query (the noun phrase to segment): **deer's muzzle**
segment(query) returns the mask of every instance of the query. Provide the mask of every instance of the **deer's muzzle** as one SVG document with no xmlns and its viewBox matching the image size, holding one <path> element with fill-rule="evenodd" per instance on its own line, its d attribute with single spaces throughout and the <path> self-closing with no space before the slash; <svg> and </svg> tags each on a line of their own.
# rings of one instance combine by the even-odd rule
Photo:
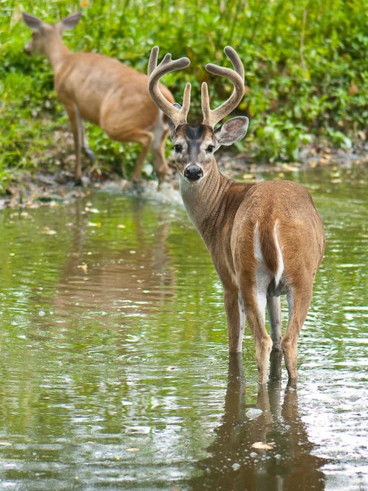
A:
<svg viewBox="0 0 368 491">
<path fill-rule="evenodd" d="M 196 181 L 203 177 L 203 172 L 202 168 L 197 165 L 193 164 L 188 165 L 184 171 L 184 175 L 188 180 L 192 181 Z"/>
</svg>

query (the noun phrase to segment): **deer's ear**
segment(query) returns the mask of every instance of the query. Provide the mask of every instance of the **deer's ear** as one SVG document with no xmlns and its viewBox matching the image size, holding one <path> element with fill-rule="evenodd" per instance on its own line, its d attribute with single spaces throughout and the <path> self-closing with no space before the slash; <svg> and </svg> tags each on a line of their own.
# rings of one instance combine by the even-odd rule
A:
<svg viewBox="0 0 368 491">
<path fill-rule="evenodd" d="M 78 13 L 72 14 L 66 17 L 61 21 L 62 29 L 63 31 L 72 29 L 77 25 L 79 21 L 81 16 L 81 12 L 76 12 Z"/>
<path fill-rule="evenodd" d="M 231 119 L 225 122 L 220 129 L 215 132 L 215 136 L 217 144 L 217 148 L 223 145 L 228 146 L 234 143 L 243 139 L 246 135 L 249 123 L 249 119 L 243 116 L 239 116 Z"/>
<path fill-rule="evenodd" d="M 27 26 L 31 29 L 36 31 L 40 31 L 42 29 L 42 25 L 43 23 L 41 20 L 34 16 L 25 12 L 22 12 L 23 21 L 24 21 Z"/>
</svg>

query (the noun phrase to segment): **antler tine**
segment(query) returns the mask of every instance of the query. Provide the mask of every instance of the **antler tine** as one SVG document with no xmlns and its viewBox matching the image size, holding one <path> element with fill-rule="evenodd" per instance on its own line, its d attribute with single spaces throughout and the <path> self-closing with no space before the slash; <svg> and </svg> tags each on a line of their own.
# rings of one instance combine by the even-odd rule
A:
<svg viewBox="0 0 368 491">
<path fill-rule="evenodd" d="M 233 69 L 222 67 L 212 64 L 207 64 L 205 67 L 209 73 L 226 77 L 233 83 L 234 89 L 230 97 L 219 107 L 213 110 L 210 109 L 207 83 L 202 83 L 202 102 L 203 124 L 213 127 L 227 115 L 235 109 L 240 102 L 244 94 L 244 67 L 236 51 L 232 47 L 228 46 L 223 50 L 233 65 Z"/>
<path fill-rule="evenodd" d="M 148 66 L 148 76 L 150 77 L 157 65 L 159 49 L 158 46 L 154 46 L 151 51 Z"/>
<path fill-rule="evenodd" d="M 149 84 L 149 91 L 153 100 L 156 104 L 171 120 L 174 123 L 175 127 L 182 123 L 186 123 L 190 105 L 190 100 L 191 84 L 187 83 L 184 91 L 183 106 L 180 108 L 171 104 L 163 95 L 159 87 L 159 81 L 162 76 L 173 71 L 185 68 L 190 65 L 190 60 L 185 57 L 180 58 L 176 60 L 172 60 L 171 54 L 167 53 L 159 65 L 157 64 L 159 49 L 156 45 L 152 50 L 151 53 L 148 66 Z"/>
<path fill-rule="evenodd" d="M 232 63 L 235 70 L 240 76 L 244 81 L 244 67 L 242 62 L 239 56 L 235 50 L 235 49 L 230 46 L 225 46 L 224 51 L 228 58 L 231 62 Z"/>
</svg>

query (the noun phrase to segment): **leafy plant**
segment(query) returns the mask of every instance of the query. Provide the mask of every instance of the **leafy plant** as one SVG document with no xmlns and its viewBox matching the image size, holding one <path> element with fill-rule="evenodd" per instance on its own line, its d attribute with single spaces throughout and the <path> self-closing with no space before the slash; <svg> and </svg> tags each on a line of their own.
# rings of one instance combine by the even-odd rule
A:
<svg viewBox="0 0 368 491">
<path fill-rule="evenodd" d="M 368 30 L 368 0 L 351 0 L 345 3 L 338 0 L 302 0 L 298 2 L 290 0 L 236 0 L 204 2 L 200 0 L 99 0 L 63 2 L 0 0 L 0 146 L 1 162 L 0 179 L 4 181 L 14 168 L 33 168 L 44 164 L 53 167 L 53 155 L 60 153 L 53 133 L 69 129 L 65 113 L 53 90 L 53 74 L 48 62 L 40 57 L 29 58 L 22 50 L 31 34 L 21 20 L 21 9 L 50 22 L 54 22 L 76 10 L 83 10 L 82 20 L 74 30 L 65 32 L 63 41 L 74 51 L 97 51 L 117 59 L 145 73 L 149 51 L 156 44 L 161 47 L 161 53 L 171 52 L 174 57 L 189 56 L 192 62 L 190 70 L 168 75 L 165 80 L 180 103 L 186 80 L 193 83 L 191 117 L 194 122 L 200 118 L 200 82 L 209 81 L 211 105 L 219 104 L 231 92 L 231 86 L 221 78 L 211 76 L 203 69 L 206 62 L 226 63 L 222 48 L 227 44 L 234 46 L 244 62 L 246 94 L 238 112 L 251 117 L 251 135 L 247 141 L 255 158 L 262 161 L 283 160 L 296 160 L 301 146 L 319 139 L 346 148 L 350 147 L 358 132 L 365 133 L 368 114 Z M 120 171 L 122 164 L 128 175 L 139 150 L 137 146 L 111 142 L 99 129 L 88 125 L 89 141 L 98 158 L 98 165 Z"/>
</svg>

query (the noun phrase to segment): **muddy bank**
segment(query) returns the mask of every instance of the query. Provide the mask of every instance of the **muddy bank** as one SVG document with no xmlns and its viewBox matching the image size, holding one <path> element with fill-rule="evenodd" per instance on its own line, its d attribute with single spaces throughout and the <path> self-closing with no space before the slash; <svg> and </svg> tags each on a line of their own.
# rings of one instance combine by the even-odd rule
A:
<svg viewBox="0 0 368 491">
<path fill-rule="evenodd" d="M 89 172 L 88 166 L 84 167 L 83 186 L 76 186 L 73 180 L 72 163 L 69 158 L 65 166 L 57 166 L 53 172 L 40 168 L 39 172 L 25 172 L 17 171 L 13 173 L 5 194 L 0 196 L 0 209 L 8 207 L 33 207 L 71 201 L 79 197 L 87 196 L 94 189 L 108 189 L 129 194 L 147 194 L 152 197 L 158 188 L 157 181 L 153 179 L 146 179 L 138 186 L 114 173 L 100 172 Z M 284 173 L 293 172 L 310 168 L 329 168 L 332 172 L 340 168 L 350 168 L 356 166 L 364 166 L 368 164 L 368 143 L 347 150 L 312 147 L 307 147 L 302 150 L 300 162 L 294 162 L 256 163 L 250 155 L 245 153 L 235 155 L 231 152 L 218 152 L 217 158 L 220 169 L 228 177 L 247 182 L 255 182 L 262 178 L 258 175 L 263 172 L 271 172 L 282 178 Z M 175 169 L 171 158 L 169 172 L 163 189 L 167 199 L 177 200 L 178 181 Z"/>
</svg>

